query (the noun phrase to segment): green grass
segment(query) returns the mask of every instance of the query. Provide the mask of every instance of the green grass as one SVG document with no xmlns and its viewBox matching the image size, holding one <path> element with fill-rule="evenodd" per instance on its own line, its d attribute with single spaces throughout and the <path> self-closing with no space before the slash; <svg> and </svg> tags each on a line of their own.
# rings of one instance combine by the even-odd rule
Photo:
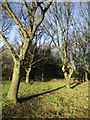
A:
<svg viewBox="0 0 90 120">
<path fill-rule="evenodd" d="M 60 88 L 60 86 L 61 87 L 65 85 L 65 81 L 61 81 L 55 80 L 57 81 L 41 82 L 33 82 L 33 84 L 28 84 L 24 82 L 21 82 L 19 92 L 18 94 L 19 98 L 22 97 L 26 97 L 30 96 L 34 94 L 44 93 L 44 92 L 48 91 L 50 91 L 46 93 L 42 95 L 40 95 L 31 99 L 27 101 L 22 102 L 21 104 L 13 105 L 6 98 L 7 93 L 9 89 L 10 83 L 11 82 L 7 81 L 3 82 L 2 90 L 3 100 L 2 98 L 3 112 L 3 117 L 10 117 L 14 116 L 19 117 L 23 115 L 25 117 L 32 117 L 36 118 L 37 117 L 44 118 L 48 117 L 46 118 L 87 118 L 88 116 L 88 83 L 86 82 L 77 86 L 76 87 L 72 89 L 67 89 L 66 87 Z M 56 90 L 57 88 L 61 89 Z M 54 92 L 52 90 L 55 90 Z M 23 112 L 22 110 L 23 108 Z M 14 114 L 15 112 L 15 116 Z"/>
</svg>

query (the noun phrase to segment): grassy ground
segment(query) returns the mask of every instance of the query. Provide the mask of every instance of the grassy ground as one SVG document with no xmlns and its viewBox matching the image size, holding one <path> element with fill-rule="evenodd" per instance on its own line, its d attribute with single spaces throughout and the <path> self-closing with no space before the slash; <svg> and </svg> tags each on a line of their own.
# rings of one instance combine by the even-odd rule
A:
<svg viewBox="0 0 90 120">
<path fill-rule="evenodd" d="M 7 92 L 9 88 L 10 84 L 10 82 L 6 81 L 3 82 L 2 91 L 3 98 L 2 101 L 2 117 L 5 118 L 88 118 L 88 84 L 89 83 L 85 82 L 76 86 L 74 85 L 76 84 L 72 84 L 72 89 L 68 89 L 63 85 L 65 85 L 65 81 L 55 80 L 56 81 L 42 82 L 33 82 L 33 84 L 27 84 L 23 82 L 21 82 L 18 96 L 19 96 L 19 103 L 16 105 L 14 105 L 7 100 L 6 98 Z"/>
</svg>

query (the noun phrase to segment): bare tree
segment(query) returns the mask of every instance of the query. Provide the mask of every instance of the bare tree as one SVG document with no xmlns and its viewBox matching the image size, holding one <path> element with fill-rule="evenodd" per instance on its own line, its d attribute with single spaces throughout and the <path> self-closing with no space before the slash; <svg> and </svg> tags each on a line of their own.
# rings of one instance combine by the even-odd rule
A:
<svg viewBox="0 0 90 120">
<path fill-rule="evenodd" d="M 74 10 L 71 8 L 73 8 L 73 4 L 71 3 L 55 3 L 55 5 L 53 5 L 52 10 L 50 10 L 51 15 L 49 14 L 47 18 L 49 19 L 46 20 L 45 18 L 47 25 L 47 29 L 45 25 L 43 25 L 42 29 L 46 32 L 48 36 L 52 39 L 53 43 L 57 49 L 58 52 L 62 61 L 62 70 L 64 74 L 64 76 L 66 80 L 66 87 L 69 88 L 70 88 L 70 79 L 73 73 L 74 69 L 74 61 L 73 56 L 76 43 L 76 39 L 75 32 L 72 31 L 70 27 L 72 26 L 71 21 L 73 21 L 73 16 Z M 51 17 L 51 21 L 50 19 Z"/>
<path fill-rule="evenodd" d="M 9 91 L 7 97 L 10 99 L 8 100 L 12 100 L 16 103 L 17 102 L 17 98 L 19 86 L 20 80 L 19 82 L 20 70 L 21 61 L 25 60 L 24 59 L 29 46 L 29 44 L 33 39 L 35 35 L 35 33 L 37 29 L 42 22 L 44 18 L 45 14 L 49 8 L 51 4 L 51 1 L 50 3 L 44 2 L 37 2 L 35 1 L 30 3 L 29 4 L 27 0 L 25 0 L 21 3 L 22 7 L 22 10 L 24 11 L 21 12 L 23 21 L 25 22 L 23 23 L 21 22 L 19 16 L 16 14 L 20 11 L 17 11 L 17 13 L 15 13 L 15 4 L 17 5 L 17 4 L 12 2 L 13 3 L 11 3 L 6 0 L 4 1 L 6 2 L 0 2 L 0 3 L 2 6 L 2 8 L 15 23 L 18 27 L 19 31 L 23 41 L 23 43 L 20 47 L 19 49 L 19 53 L 16 53 L 12 45 L 8 42 L 7 37 L 8 36 L 5 36 L 2 32 L 1 30 L 0 32 L 0 36 L 5 45 L 7 46 L 10 52 L 10 53 L 12 56 L 14 62 L 13 75 L 12 80 Z"/>
<path fill-rule="evenodd" d="M 75 19 L 74 24 L 77 24 L 77 26 L 73 25 L 74 30 L 76 31 L 77 41 L 77 58 L 76 60 L 78 65 L 77 66 L 81 68 L 83 72 L 83 79 L 84 81 L 88 81 L 88 74 L 90 74 L 89 64 L 88 57 L 90 49 L 89 50 L 90 46 L 89 44 L 90 40 L 89 41 L 90 37 L 89 32 L 90 23 L 88 13 L 89 12 L 88 3 L 80 3 L 79 5 L 79 9 L 81 17 L 79 18 L 82 18 L 77 20 L 79 21 L 76 21 Z"/>
</svg>

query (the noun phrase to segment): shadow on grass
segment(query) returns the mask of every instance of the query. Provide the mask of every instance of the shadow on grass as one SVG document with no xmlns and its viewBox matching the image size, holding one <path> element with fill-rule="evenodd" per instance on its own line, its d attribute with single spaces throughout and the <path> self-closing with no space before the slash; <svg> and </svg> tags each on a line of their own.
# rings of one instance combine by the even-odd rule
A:
<svg viewBox="0 0 90 120">
<path fill-rule="evenodd" d="M 18 98 L 18 102 L 21 103 L 25 101 L 27 101 L 36 97 L 41 96 L 45 94 L 53 92 L 65 87 L 67 86 L 65 85 L 63 86 L 62 86 L 58 88 L 51 90 L 41 93 L 35 94 L 33 95 L 20 98 Z M 72 89 L 81 84 L 83 84 L 81 82 L 75 83 L 76 82 L 69 84 L 72 85 L 71 89 Z"/>
<path fill-rule="evenodd" d="M 65 86 L 62 86 L 58 88 L 51 90 L 41 93 L 36 94 L 29 96 L 21 98 L 18 98 L 18 102 L 21 103 L 25 101 L 27 101 L 36 97 L 49 93 L 53 92 L 65 87 L 67 85 L 63 85 Z"/>
<path fill-rule="evenodd" d="M 71 85 L 73 85 L 71 88 L 73 89 L 74 88 L 79 85 L 82 84 L 82 82 L 72 83 Z M 73 84 L 74 84 L 74 85 Z"/>
</svg>

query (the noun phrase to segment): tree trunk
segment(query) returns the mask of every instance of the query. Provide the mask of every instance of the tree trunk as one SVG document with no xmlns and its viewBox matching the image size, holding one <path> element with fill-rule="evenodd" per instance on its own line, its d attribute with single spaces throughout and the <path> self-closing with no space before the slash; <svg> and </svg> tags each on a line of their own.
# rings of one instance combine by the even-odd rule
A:
<svg viewBox="0 0 90 120">
<path fill-rule="evenodd" d="M 88 81 L 88 75 L 86 70 L 85 73 L 85 81 Z"/>
<path fill-rule="evenodd" d="M 70 89 L 71 88 L 70 84 L 70 80 L 67 76 L 66 81 L 66 88 Z"/>
<path fill-rule="evenodd" d="M 69 88 L 70 88 L 70 75 L 72 74 L 68 74 L 65 70 L 65 66 L 63 64 L 62 68 L 62 72 L 63 71 L 66 82 L 66 87 Z"/>
<path fill-rule="evenodd" d="M 27 69 L 29 70 L 26 71 L 26 83 L 27 83 L 31 82 L 29 80 L 29 76 L 31 71 L 31 67 Z"/>
<path fill-rule="evenodd" d="M 70 80 L 73 73 L 73 64 L 72 66 L 69 70 L 69 74 L 66 70 L 65 72 L 65 66 L 63 64 L 62 70 L 64 74 L 64 76 L 66 80 L 66 87 L 70 89 L 71 88 L 70 85 Z"/>
<path fill-rule="evenodd" d="M 70 77 L 71 79 L 70 74 L 69 76 L 66 72 L 64 75 L 66 80 L 66 87 L 70 89 L 71 88 L 70 85 Z M 65 76 L 65 74 L 66 74 L 66 75 Z"/>
<path fill-rule="evenodd" d="M 19 81 L 20 71 L 20 61 L 19 60 L 15 60 L 14 63 L 13 73 L 12 80 L 9 91 L 7 97 L 10 99 L 8 100 L 12 100 L 15 104 L 17 101 L 18 95 L 17 97 L 18 93 L 19 86 L 20 80 Z"/>
</svg>

